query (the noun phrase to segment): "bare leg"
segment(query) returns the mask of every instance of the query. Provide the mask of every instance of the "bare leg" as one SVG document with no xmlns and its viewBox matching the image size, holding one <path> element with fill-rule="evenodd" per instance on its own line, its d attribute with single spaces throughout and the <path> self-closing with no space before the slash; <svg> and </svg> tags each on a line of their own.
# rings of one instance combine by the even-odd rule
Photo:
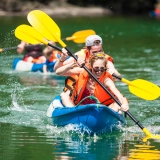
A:
<svg viewBox="0 0 160 160">
<path fill-rule="evenodd" d="M 119 111 L 120 107 L 116 102 L 114 102 L 108 106 L 110 108 L 117 112 Z"/>
<path fill-rule="evenodd" d="M 43 65 L 43 73 L 47 73 L 47 65 Z"/>
<path fill-rule="evenodd" d="M 64 92 L 63 91 L 60 95 L 62 100 L 63 105 L 65 105 L 67 107 L 72 107 L 76 105 L 72 102 L 72 101 L 69 95 L 70 93 L 69 89 L 68 91 Z"/>
<path fill-rule="evenodd" d="M 33 57 L 29 56 L 31 57 L 28 57 L 26 61 L 28 62 L 32 62 L 33 61 Z"/>
</svg>

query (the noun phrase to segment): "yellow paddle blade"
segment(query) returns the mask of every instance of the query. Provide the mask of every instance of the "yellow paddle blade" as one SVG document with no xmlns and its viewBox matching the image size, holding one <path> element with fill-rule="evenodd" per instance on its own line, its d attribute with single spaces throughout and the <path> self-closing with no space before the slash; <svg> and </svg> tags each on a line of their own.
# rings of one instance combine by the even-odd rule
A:
<svg viewBox="0 0 160 160">
<path fill-rule="evenodd" d="M 33 10 L 35 11 L 31 11 L 28 15 L 27 18 L 30 24 L 42 35 L 48 40 L 50 40 L 54 42 L 56 42 L 57 41 L 53 35 L 53 31 L 55 33 L 58 39 L 60 39 L 61 35 L 60 30 L 56 23 L 45 13 L 43 11 L 37 10 Z"/>
<path fill-rule="evenodd" d="M 18 26 L 15 30 L 15 35 L 18 39 L 22 40 L 31 44 L 36 44 L 43 43 L 47 45 L 48 43 L 34 28 L 28 25 L 22 25 Z"/>
<path fill-rule="evenodd" d="M 155 84 L 151 82 L 145 80 L 139 79 L 135 79 L 137 80 L 131 81 L 131 82 L 123 78 L 122 77 L 122 82 L 124 82 L 128 84 L 129 86 L 129 88 L 130 92 L 139 97 L 146 100 L 154 100 L 158 98 L 160 94 L 159 95 L 160 91 L 159 87 Z"/>
<path fill-rule="evenodd" d="M 146 135 L 147 136 L 142 139 L 143 141 L 144 142 L 145 142 L 149 139 L 160 139 L 160 135 L 154 135 L 149 132 L 146 128 L 143 128 L 143 131 Z"/>
<path fill-rule="evenodd" d="M 74 33 L 71 37 L 67 37 L 66 39 L 67 41 L 72 40 L 76 43 L 85 43 L 87 37 L 91 35 L 95 35 L 96 34 L 94 30 L 81 30 L 83 31 L 78 31 Z"/>
</svg>

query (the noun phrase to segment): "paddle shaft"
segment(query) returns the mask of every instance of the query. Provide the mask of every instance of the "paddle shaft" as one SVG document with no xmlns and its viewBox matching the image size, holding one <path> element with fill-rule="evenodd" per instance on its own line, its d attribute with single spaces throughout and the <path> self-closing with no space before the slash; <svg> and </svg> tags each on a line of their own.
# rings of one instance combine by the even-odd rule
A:
<svg viewBox="0 0 160 160">
<path fill-rule="evenodd" d="M 80 32 L 84 32 L 81 34 L 83 35 L 79 35 L 77 32 L 77 36 L 75 32 L 75 35 L 70 37 L 64 38 L 62 39 L 65 40 L 72 40 L 82 38 L 84 38 L 84 43 L 85 41 L 86 35 L 84 36 L 83 34 L 85 34 L 89 31 L 87 30 L 85 30 Z M 17 46 L 13 47 L 5 48 L 0 48 L 0 52 L 7 51 L 11 50 L 16 49 L 19 47 Z M 47 44 L 50 46 L 61 52 L 62 50 L 61 49 L 57 47 L 52 45 L 53 44 Z"/>
<path fill-rule="evenodd" d="M 6 48 L 2 48 L 1 47 L 0 52 L 11 50 L 19 48 L 16 46 L 15 47 Z M 57 50 L 61 52 L 62 52 L 62 49 L 49 43 L 48 44 L 48 45 Z M 28 46 L 32 46 L 34 45 L 30 45 Z"/>
<path fill-rule="evenodd" d="M 13 47 L 7 48 L 2 48 L 1 47 L 0 52 L 11 50 L 16 49 L 19 47 L 17 46 Z M 34 46 L 36 44 L 32 45 L 27 45 L 30 46 Z"/>
<path fill-rule="evenodd" d="M 86 64 L 82 65 L 82 69 L 83 67 L 89 74 L 90 75 L 91 75 L 94 80 L 109 94 L 115 101 L 119 106 L 123 105 L 114 97 L 102 83 L 95 77 L 92 73 L 85 65 Z M 140 127 L 143 131 L 144 128 L 140 122 L 128 111 L 125 113 Z M 68 52 L 70 56 L 72 56 L 77 62 L 77 57 L 66 47 L 65 48 Z"/>
<path fill-rule="evenodd" d="M 113 73 L 112 76 L 118 79 L 118 80 L 122 80 L 122 78 Z"/>
<path fill-rule="evenodd" d="M 15 47 L 5 48 L 0 48 L 0 52 L 11 50 L 19 48 L 16 46 Z"/>
<path fill-rule="evenodd" d="M 62 49 L 56 46 L 49 43 L 48 42 L 48 46 L 49 46 L 61 52 L 62 52 Z"/>
</svg>

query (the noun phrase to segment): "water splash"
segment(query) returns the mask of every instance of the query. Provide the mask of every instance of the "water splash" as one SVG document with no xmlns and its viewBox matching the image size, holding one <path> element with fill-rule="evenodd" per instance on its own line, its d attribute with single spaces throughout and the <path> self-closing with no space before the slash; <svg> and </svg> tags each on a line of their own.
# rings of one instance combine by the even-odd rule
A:
<svg viewBox="0 0 160 160">
<path fill-rule="evenodd" d="M 12 100 L 12 105 L 10 109 L 13 110 L 21 111 L 25 109 L 26 111 L 26 108 L 24 104 L 23 97 L 22 98 L 23 90 L 21 89 L 21 85 L 17 82 L 13 83 L 15 84 L 11 84 L 12 88 L 11 96 Z"/>
</svg>

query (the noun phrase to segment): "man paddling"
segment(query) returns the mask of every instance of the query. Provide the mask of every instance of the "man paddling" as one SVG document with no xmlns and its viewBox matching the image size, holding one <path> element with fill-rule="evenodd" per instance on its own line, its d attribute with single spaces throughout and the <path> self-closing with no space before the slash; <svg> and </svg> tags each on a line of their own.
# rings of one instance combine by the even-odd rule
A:
<svg viewBox="0 0 160 160">
<path fill-rule="evenodd" d="M 102 38 L 100 36 L 96 35 L 91 35 L 86 38 L 86 40 L 85 47 L 79 51 L 74 54 L 78 56 L 78 60 L 82 61 L 86 61 L 87 62 L 90 56 L 94 55 L 95 53 L 103 51 L 102 44 Z M 57 69 L 62 66 L 72 62 L 73 60 L 74 62 L 74 58 L 73 57 L 69 57 L 68 59 L 68 55 L 65 49 L 62 49 L 63 53 L 62 51 L 61 57 L 57 61 L 54 67 L 54 69 L 55 73 Z M 110 56 L 106 54 L 106 59 L 108 60 L 107 67 L 107 71 L 111 74 L 115 73 L 116 75 L 120 76 L 120 74 L 116 69 L 114 66 L 113 58 Z"/>
</svg>

